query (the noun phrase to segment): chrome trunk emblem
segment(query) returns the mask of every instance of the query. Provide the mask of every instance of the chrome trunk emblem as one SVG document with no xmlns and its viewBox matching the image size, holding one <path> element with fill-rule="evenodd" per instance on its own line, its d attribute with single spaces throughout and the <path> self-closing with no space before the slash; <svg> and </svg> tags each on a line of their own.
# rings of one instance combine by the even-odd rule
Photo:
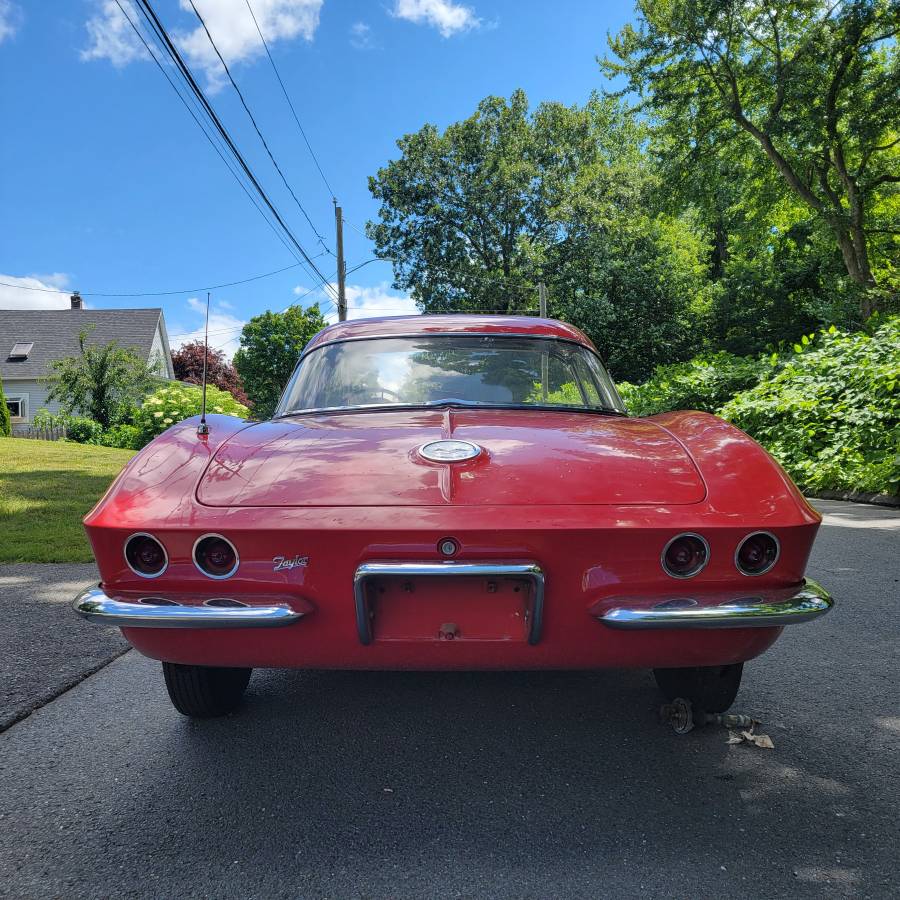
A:
<svg viewBox="0 0 900 900">
<path fill-rule="evenodd" d="M 419 454 L 427 460 L 435 462 L 453 462 L 464 461 L 476 458 L 482 452 L 482 448 L 477 445 L 467 441 L 457 440 L 440 440 L 428 443 L 419 448 Z"/>
</svg>

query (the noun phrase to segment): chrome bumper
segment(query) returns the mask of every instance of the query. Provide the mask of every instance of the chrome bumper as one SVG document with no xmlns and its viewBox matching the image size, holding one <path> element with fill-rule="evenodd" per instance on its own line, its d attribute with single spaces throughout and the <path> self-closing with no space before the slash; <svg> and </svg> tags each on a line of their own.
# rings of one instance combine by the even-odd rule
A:
<svg viewBox="0 0 900 900">
<path fill-rule="evenodd" d="M 138 602 L 124 602 L 111 598 L 100 587 L 85 589 L 74 599 L 73 609 L 86 618 L 97 623 L 125 627 L 213 629 L 275 627 L 290 624 L 305 615 L 283 605 L 258 606 L 238 606 L 234 607 L 195 605 L 167 605 Z"/>
<path fill-rule="evenodd" d="M 670 600 L 648 608 L 617 606 L 606 610 L 596 616 L 602 623 L 612 628 L 625 630 L 717 628 L 778 627 L 805 622 L 827 613 L 834 604 L 832 597 L 814 581 L 806 580 L 803 586 L 791 596 L 782 600 L 768 601 L 759 597 L 750 597 L 733 600 L 718 605 L 704 606 L 692 599 Z"/>
</svg>

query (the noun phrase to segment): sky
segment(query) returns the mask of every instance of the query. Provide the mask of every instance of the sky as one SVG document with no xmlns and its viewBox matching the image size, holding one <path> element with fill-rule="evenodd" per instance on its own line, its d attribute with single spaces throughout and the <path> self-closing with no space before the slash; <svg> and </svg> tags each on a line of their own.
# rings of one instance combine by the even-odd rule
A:
<svg viewBox="0 0 900 900">
<path fill-rule="evenodd" d="M 0 308 L 57 308 L 70 306 L 68 292 L 78 288 L 91 308 L 163 307 L 172 347 L 201 336 L 207 288 L 212 291 L 209 344 L 233 355 L 243 322 L 263 311 L 319 301 L 331 321 L 337 316 L 329 296 L 295 260 L 252 205 L 138 41 L 114 0 L 68 0 L 64 3 L 0 0 L 0 283 Z M 368 177 L 397 155 L 396 139 L 431 122 L 441 128 L 470 115 L 483 97 L 525 89 L 533 105 L 546 100 L 580 104 L 604 84 L 595 59 L 606 48 L 606 36 L 633 18 L 632 2 L 505 0 L 249 0 L 324 177 L 319 172 L 276 79 L 245 0 L 194 0 L 268 144 L 315 232 L 276 171 L 188 0 L 151 0 L 156 11 L 256 175 L 304 248 L 330 280 L 334 272 L 334 210 L 326 179 L 343 208 L 347 269 L 374 258 L 374 247 L 362 232 L 379 207 L 368 192 Z M 391 264 L 376 260 L 347 275 L 349 318 L 415 312 L 413 301 L 392 286 Z M 231 283 L 283 269 L 279 274 L 239 284 Z M 165 296 L 97 296 L 155 293 Z"/>
</svg>

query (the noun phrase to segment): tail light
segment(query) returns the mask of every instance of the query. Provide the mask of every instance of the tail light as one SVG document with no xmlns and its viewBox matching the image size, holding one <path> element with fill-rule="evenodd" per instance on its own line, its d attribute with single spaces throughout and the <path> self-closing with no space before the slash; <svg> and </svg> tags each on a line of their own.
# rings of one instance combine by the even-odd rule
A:
<svg viewBox="0 0 900 900">
<path fill-rule="evenodd" d="M 741 573 L 751 576 L 761 575 L 769 571 L 776 563 L 780 553 L 779 541 L 771 534 L 767 532 L 757 532 L 749 535 L 742 540 L 737 549 L 735 556 L 735 563 Z"/>
<path fill-rule="evenodd" d="M 664 548 L 661 559 L 663 568 L 670 576 L 678 578 L 689 578 L 699 573 L 708 563 L 710 554 L 709 546 L 706 540 L 698 534 L 690 533 L 683 533 L 671 539 Z"/>
<path fill-rule="evenodd" d="M 167 554 L 161 542 L 151 535 L 146 533 L 137 533 L 130 536 L 125 543 L 124 553 L 127 564 L 134 573 L 145 578 L 154 578 L 163 574 L 168 564 Z"/>
<path fill-rule="evenodd" d="M 202 573 L 211 578 L 222 579 L 230 577 L 237 570 L 239 563 L 239 557 L 233 544 L 221 535 L 215 534 L 207 534 L 198 539 L 194 546 L 193 557 L 195 565 Z"/>
</svg>

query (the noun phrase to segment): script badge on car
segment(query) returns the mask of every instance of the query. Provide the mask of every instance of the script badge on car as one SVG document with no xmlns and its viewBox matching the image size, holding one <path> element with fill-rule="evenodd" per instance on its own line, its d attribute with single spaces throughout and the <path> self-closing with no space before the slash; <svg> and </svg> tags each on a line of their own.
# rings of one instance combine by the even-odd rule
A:
<svg viewBox="0 0 900 900">
<path fill-rule="evenodd" d="M 467 441 L 457 440 L 440 440 L 426 444 L 419 448 L 419 454 L 424 458 L 433 462 L 456 462 L 474 459 L 482 452 L 482 448 L 477 445 Z"/>
</svg>

